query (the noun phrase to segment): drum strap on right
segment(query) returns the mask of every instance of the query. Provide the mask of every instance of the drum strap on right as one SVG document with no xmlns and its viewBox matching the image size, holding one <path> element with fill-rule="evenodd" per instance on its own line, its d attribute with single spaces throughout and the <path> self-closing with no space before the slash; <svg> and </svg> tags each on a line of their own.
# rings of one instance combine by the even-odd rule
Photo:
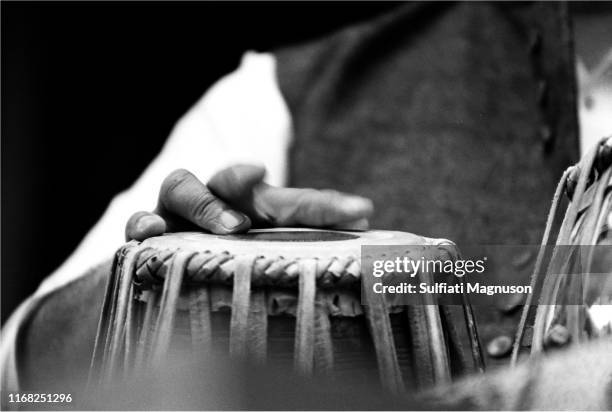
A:
<svg viewBox="0 0 612 412">
<path fill-rule="evenodd" d="M 403 381 L 397 357 L 389 316 L 384 299 L 382 295 L 374 293 L 373 286 L 375 279 L 373 276 L 362 276 L 363 294 L 365 301 L 366 314 L 370 328 L 376 354 L 381 381 L 384 387 L 393 393 L 401 393 L 404 389 Z"/>
<path fill-rule="evenodd" d="M 245 358 L 247 354 L 248 340 L 248 327 L 249 313 L 251 294 L 251 277 L 255 256 L 246 256 L 237 259 L 234 275 L 234 279 L 230 328 L 230 356 L 240 358 Z"/>
</svg>

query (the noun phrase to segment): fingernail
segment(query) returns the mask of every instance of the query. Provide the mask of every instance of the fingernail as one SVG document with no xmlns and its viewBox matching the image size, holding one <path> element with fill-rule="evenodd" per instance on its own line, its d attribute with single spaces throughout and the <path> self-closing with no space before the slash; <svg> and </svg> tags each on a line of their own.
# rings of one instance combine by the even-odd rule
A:
<svg viewBox="0 0 612 412">
<path fill-rule="evenodd" d="M 159 224 L 160 220 L 161 220 L 158 216 L 152 215 L 145 215 L 138 219 L 136 226 L 136 231 L 139 233 L 143 233 L 148 232 L 151 228 L 153 226 Z"/>
<path fill-rule="evenodd" d="M 343 206 L 348 212 L 353 213 L 366 214 L 371 212 L 373 208 L 372 203 L 369 199 L 358 197 L 348 197 L 342 202 Z"/>
<path fill-rule="evenodd" d="M 225 211 L 221 213 L 219 219 L 220 223 L 223 228 L 229 231 L 233 230 L 245 222 L 246 219 L 244 215 L 241 214 L 234 211 Z"/>
</svg>

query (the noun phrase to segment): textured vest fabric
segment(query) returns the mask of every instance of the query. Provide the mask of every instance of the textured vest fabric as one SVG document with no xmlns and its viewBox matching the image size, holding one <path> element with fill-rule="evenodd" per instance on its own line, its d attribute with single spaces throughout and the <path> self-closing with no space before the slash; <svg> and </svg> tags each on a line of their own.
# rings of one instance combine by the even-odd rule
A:
<svg viewBox="0 0 612 412">
<path fill-rule="evenodd" d="M 448 3 L 404 4 L 390 13 L 310 43 L 277 51 L 279 85 L 293 117 L 294 140 L 290 155 L 290 185 L 303 187 L 330 188 L 370 197 L 377 207 L 371 224 L 373 228 L 411 231 L 425 236 L 448 238 L 461 245 L 496 244 L 537 244 L 540 240 L 554 188 L 564 169 L 578 159 L 579 151 L 574 98 L 573 53 L 566 6 L 559 3 Z M 513 336 L 517 316 L 507 319 L 489 309 L 478 314 L 484 341 L 500 333 Z M 528 276 L 528 269 L 511 268 L 499 276 Z"/>
</svg>

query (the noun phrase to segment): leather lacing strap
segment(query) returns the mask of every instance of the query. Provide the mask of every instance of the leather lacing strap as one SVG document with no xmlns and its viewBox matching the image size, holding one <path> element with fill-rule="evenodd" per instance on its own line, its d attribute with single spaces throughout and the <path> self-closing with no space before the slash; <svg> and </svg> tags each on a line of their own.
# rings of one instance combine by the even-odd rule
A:
<svg viewBox="0 0 612 412">
<path fill-rule="evenodd" d="M 185 276 L 185 281 L 191 283 L 232 285 L 236 269 L 238 256 L 226 252 L 222 253 L 213 253 L 209 251 L 201 251 L 194 255 L 188 264 Z M 299 275 L 299 258 L 285 258 L 281 256 L 270 257 L 256 256 L 252 266 L 251 283 L 256 286 L 266 286 L 297 287 Z M 360 260 L 352 255 L 348 257 L 335 257 L 327 259 L 319 259 L 315 276 L 317 287 L 327 289 L 358 285 L 360 276 Z M 174 255 L 174 250 L 156 250 L 150 249 L 143 252 L 139 257 L 136 273 L 136 279 L 141 285 L 163 283 L 167 261 Z"/>
<path fill-rule="evenodd" d="M 461 295 L 462 309 L 470 347 L 474 369 L 481 373 L 485 373 L 485 363 L 476 320 L 468 294 L 464 291 Z M 452 322 L 453 316 L 450 306 L 440 306 L 441 311 L 440 315 L 443 322 L 443 327 L 447 332 L 449 349 L 453 346 L 461 368 L 467 368 L 467 362 L 456 326 Z M 460 252 L 454 243 L 444 239 L 434 241 L 440 251 L 443 251 L 450 258 L 454 260 L 460 260 L 461 256 Z M 463 277 L 456 278 L 454 279 L 461 284 L 465 283 Z"/>
<path fill-rule="evenodd" d="M 255 256 L 243 256 L 236 259 L 236 266 L 234 274 L 234 279 L 230 328 L 230 356 L 237 358 L 245 358 L 247 354 L 248 336 L 248 324 L 251 289 L 251 275 Z"/>
<path fill-rule="evenodd" d="M 187 262 L 194 252 L 188 253 L 179 251 L 174 255 L 168 269 L 168 272 L 165 278 L 160 304 L 159 315 L 156 324 L 153 340 L 152 354 L 151 355 L 153 364 L 157 365 L 161 364 L 169 349 L 174 329 L 174 323 L 176 315 L 176 309 L 183 281 L 183 276 Z"/>
<path fill-rule="evenodd" d="M 299 262 L 299 290 L 296 320 L 294 356 L 294 365 L 297 372 L 304 375 L 308 375 L 312 374 L 314 361 L 314 357 L 315 335 L 314 336 L 315 316 L 316 276 L 317 260 L 313 259 L 301 259 Z"/>
<path fill-rule="evenodd" d="M 146 304 L 144 316 L 141 327 L 135 356 L 134 369 L 139 371 L 144 369 L 145 365 L 149 364 L 148 357 L 151 352 L 152 342 L 152 337 L 155 333 L 156 321 L 159 315 L 159 303 L 160 295 L 157 293 L 153 293 L 149 292 L 149 296 Z"/>
<path fill-rule="evenodd" d="M 266 303 L 266 292 L 261 288 L 256 288 L 251 291 L 251 295 L 248 319 L 248 355 L 250 360 L 259 364 L 263 364 L 267 357 L 267 343 L 268 321 L 268 315 Z"/>
<path fill-rule="evenodd" d="M 539 274 L 542 268 L 545 251 L 545 246 L 548 244 L 554 221 L 565 186 L 568 177 L 572 169 L 570 166 L 564 173 L 556 188 L 549 213 L 547 219 L 545 230 L 539 251 L 536 260 L 535 266 L 530 281 L 531 290 L 535 290 L 539 278 Z M 511 360 L 511 364 L 515 365 L 518 358 L 518 354 L 524 334 L 527 320 L 530 311 L 529 309 L 533 300 L 533 294 L 528 294 L 518 327 L 513 348 Z"/>
<path fill-rule="evenodd" d="M 113 270 L 107 287 L 95 342 L 87 387 L 92 388 L 102 382 L 93 382 L 94 378 L 101 377 L 104 383 L 109 383 L 114 376 L 120 362 L 124 362 L 126 358 L 122 351 L 125 350 L 125 337 L 133 338 L 133 333 L 126 334 L 126 325 L 131 327 L 133 322 L 128 321 L 128 315 L 133 317 L 133 286 L 132 282 L 135 263 L 135 258 L 140 252 L 135 248 L 136 242 L 131 242 L 118 252 L 113 263 Z"/>
<path fill-rule="evenodd" d="M 434 300 L 433 295 L 427 294 L 423 296 L 425 323 L 428 329 L 428 336 L 431 347 L 431 357 L 433 369 L 433 374 L 435 383 L 446 383 L 450 381 L 451 374 L 450 369 L 450 365 L 440 313 L 440 308 Z M 419 275 L 421 282 L 425 282 L 429 285 L 433 285 L 433 279 L 431 274 L 427 272 L 420 272 Z"/>
<path fill-rule="evenodd" d="M 140 328 L 139 322 L 140 316 L 140 306 L 136 305 L 134 298 L 135 289 L 132 281 L 128 294 L 128 298 L 125 331 L 125 345 L 123 353 L 123 366 L 124 378 L 127 378 L 128 371 L 132 368 L 133 364 L 135 348 L 137 344 L 137 332 Z"/>
<path fill-rule="evenodd" d="M 315 299 L 315 327 L 314 355 L 315 369 L 323 374 L 329 375 L 333 369 L 334 361 L 333 346 L 331 334 L 331 325 L 328 310 L 324 302 L 324 292 L 318 290 Z"/>
<path fill-rule="evenodd" d="M 470 300 L 466 292 L 463 292 L 461 297 L 462 299 L 462 307 L 470 344 L 471 353 L 475 369 L 481 373 L 485 373 L 485 364 L 477 326 L 476 320 Z"/>
<path fill-rule="evenodd" d="M 426 322 L 424 305 L 410 305 L 405 312 L 409 326 L 411 339 L 415 373 L 419 387 L 428 387 L 433 385 L 435 381 L 430 347 L 429 342 L 428 330 Z"/>
<path fill-rule="evenodd" d="M 120 249 L 115 255 L 112 266 L 111 274 L 107 283 L 106 289 L 95 339 L 93 352 L 90 365 L 87 386 L 87 391 L 91 392 L 99 385 L 98 378 L 104 365 L 106 342 L 110 337 L 108 333 L 109 326 L 111 322 L 111 318 L 114 307 L 113 303 L 116 288 L 117 278 L 117 270 L 123 257 L 122 253 L 124 249 Z"/>
<path fill-rule="evenodd" d="M 124 342 L 125 326 L 128 305 L 131 303 L 129 294 L 131 287 L 133 260 L 129 258 L 135 251 L 129 250 L 124 258 L 124 262 L 117 278 L 117 286 L 114 298 L 114 310 L 111 319 L 110 339 L 107 340 L 108 344 L 105 353 L 109 361 L 107 364 L 108 369 L 104 372 L 108 377 L 112 377 L 119 366 L 119 363 L 122 358 L 120 354 Z"/>
<path fill-rule="evenodd" d="M 211 306 L 210 299 L 210 295 L 208 287 L 193 287 L 189 292 L 189 318 L 191 337 L 191 341 L 194 354 L 201 353 L 210 353 L 212 346 Z"/>
<path fill-rule="evenodd" d="M 376 354 L 379 372 L 383 387 L 393 393 L 401 393 L 404 389 L 403 381 L 397 358 L 389 316 L 383 296 L 374 292 L 373 287 L 375 280 L 374 276 L 362 276 L 363 294 L 365 300 L 366 316 L 368 320 Z"/>
</svg>

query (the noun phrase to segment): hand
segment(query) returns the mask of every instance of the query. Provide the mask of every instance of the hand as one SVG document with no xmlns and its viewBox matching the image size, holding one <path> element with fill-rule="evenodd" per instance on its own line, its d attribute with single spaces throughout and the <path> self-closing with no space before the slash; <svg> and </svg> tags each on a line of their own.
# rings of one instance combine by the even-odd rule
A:
<svg viewBox="0 0 612 412">
<path fill-rule="evenodd" d="M 249 165 L 237 165 L 225 169 L 214 175 L 206 186 L 192 174 L 182 168 L 173 172 L 162 182 L 157 208 L 152 212 L 136 212 L 128 221 L 126 228 L 126 238 L 139 240 L 169 232 L 189 230 L 202 230 L 218 234 L 228 234 L 245 232 L 252 227 L 301 226 L 350 230 L 368 230 L 368 218 L 373 212 L 373 203 L 368 199 L 331 190 L 284 188 L 274 187 L 263 182 L 265 171 L 264 167 Z"/>
</svg>

